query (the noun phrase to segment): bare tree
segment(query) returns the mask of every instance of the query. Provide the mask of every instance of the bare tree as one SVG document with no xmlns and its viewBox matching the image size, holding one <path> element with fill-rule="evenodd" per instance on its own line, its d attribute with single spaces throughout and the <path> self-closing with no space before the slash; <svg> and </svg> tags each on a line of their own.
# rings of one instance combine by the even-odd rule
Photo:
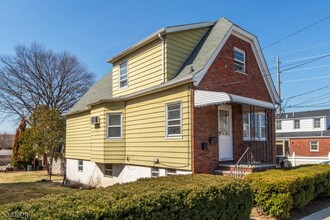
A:
<svg viewBox="0 0 330 220">
<path fill-rule="evenodd" d="M 51 50 L 48 50 L 43 46 L 34 42 L 30 47 L 19 45 L 15 48 L 15 53 L 13 56 L 5 55 L 0 56 L 0 108 L 6 116 L 17 116 L 20 118 L 28 118 L 38 105 L 42 105 L 47 106 L 51 109 L 55 109 L 62 113 L 67 112 L 80 97 L 87 91 L 94 81 L 94 74 L 88 71 L 87 67 L 74 56 L 67 51 L 56 53 Z"/>
</svg>

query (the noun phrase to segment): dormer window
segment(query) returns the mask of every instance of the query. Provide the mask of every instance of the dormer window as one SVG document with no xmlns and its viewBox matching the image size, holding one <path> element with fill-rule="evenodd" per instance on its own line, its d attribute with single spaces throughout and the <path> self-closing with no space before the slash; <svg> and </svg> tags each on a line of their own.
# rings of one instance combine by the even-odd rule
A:
<svg viewBox="0 0 330 220">
<path fill-rule="evenodd" d="M 320 128 L 321 127 L 320 122 L 320 118 L 316 118 L 315 120 L 314 118 L 314 128 Z"/>
<path fill-rule="evenodd" d="M 120 64 L 119 73 L 119 88 L 124 88 L 128 87 L 128 76 L 127 61 L 124 62 Z"/>
<path fill-rule="evenodd" d="M 234 48 L 234 67 L 235 71 L 239 72 L 244 73 L 246 72 L 245 61 L 245 53 L 244 51 L 237 48 Z"/>
</svg>

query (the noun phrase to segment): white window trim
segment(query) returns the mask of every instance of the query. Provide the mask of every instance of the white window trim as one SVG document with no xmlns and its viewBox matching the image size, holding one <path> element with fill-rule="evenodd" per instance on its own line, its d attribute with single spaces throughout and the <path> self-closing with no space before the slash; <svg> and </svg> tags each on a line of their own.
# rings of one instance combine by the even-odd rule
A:
<svg viewBox="0 0 330 220">
<path fill-rule="evenodd" d="M 113 164 L 109 164 L 111 165 L 111 169 L 106 169 L 106 164 L 104 164 L 104 176 L 107 177 L 113 177 Z M 111 175 L 106 174 L 106 170 L 111 170 L 112 175 L 111 173 Z"/>
<path fill-rule="evenodd" d="M 309 142 L 310 152 L 319 152 L 319 141 L 311 141 Z M 316 142 L 317 144 L 317 149 L 315 150 L 316 149 L 312 149 L 312 142 Z"/>
<path fill-rule="evenodd" d="M 299 119 L 295 119 L 294 121 L 293 119 L 293 129 L 296 130 L 300 129 L 300 120 Z M 298 121 L 299 122 L 299 126 L 297 129 L 295 126 L 296 123 L 294 122 Z"/>
<path fill-rule="evenodd" d="M 282 130 L 282 121 L 276 121 L 276 130 Z M 280 124 L 279 129 L 277 125 L 279 124 L 279 126 Z"/>
<path fill-rule="evenodd" d="M 78 161 L 78 172 L 83 172 L 83 164 L 84 164 L 83 160 L 79 160 Z M 82 163 L 80 166 L 79 162 L 81 161 Z M 80 168 L 81 168 L 81 169 L 80 170 Z"/>
<path fill-rule="evenodd" d="M 258 141 L 266 141 L 266 137 L 262 138 L 261 135 L 262 126 L 261 125 L 261 119 L 260 115 L 264 115 L 266 121 L 266 114 L 262 112 L 256 112 L 255 115 L 259 115 L 257 117 L 258 119 L 257 120 L 259 121 L 259 125 L 258 129 L 259 137 L 255 137 L 255 140 Z M 248 141 L 252 140 L 251 139 L 251 114 L 249 113 L 242 113 L 244 114 L 248 114 L 249 126 L 249 136 L 247 137 L 243 137 L 243 140 Z M 265 120 L 265 125 L 264 127 L 266 128 L 267 125 L 266 122 Z M 244 123 L 243 124 L 244 126 Z"/>
<path fill-rule="evenodd" d="M 321 119 L 319 118 L 314 118 L 313 121 L 313 128 L 316 129 L 320 129 L 321 127 Z M 315 127 L 315 120 L 319 120 L 319 127 Z"/>
<path fill-rule="evenodd" d="M 118 64 L 118 89 L 123 89 L 128 88 L 128 73 L 129 75 L 128 66 L 128 62 L 129 61 L 125 60 L 124 61 Z M 123 64 L 126 63 L 126 68 L 127 70 L 126 75 L 127 85 L 122 87 L 120 85 L 121 80 L 120 79 L 120 70 L 121 70 L 120 66 Z"/>
<path fill-rule="evenodd" d="M 111 140 L 122 140 L 123 132 L 123 116 L 122 112 L 110 112 L 112 113 L 107 113 L 106 116 L 106 139 Z M 120 130 L 121 136 L 119 137 L 109 137 L 109 115 L 120 115 Z M 115 126 L 111 126 L 114 127 L 118 127 L 117 125 Z"/>
<path fill-rule="evenodd" d="M 165 138 L 168 139 L 175 139 L 182 138 L 182 133 L 183 129 L 182 122 L 183 115 L 182 108 L 182 102 L 174 102 L 172 103 L 167 103 L 165 106 Z M 180 104 L 180 134 L 176 135 L 169 135 L 168 132 L 168 106 L 173 105 L 177 105 L 175 104 Z"/>
<path fill-rule="evenodd" d="M 159 168 L 157 167 L 151 167 L 151 177 L 156 178 L 154 177 L 159 177 Z M 157 170 L 158 171 L 154 171 L 153 168 L 156 168 Z M 157 176 L 153 176 L 153 174 L 157 174 Z"/>
<path fill-rule="evenodd" d="M 235 71 L 236 72 L 243 73 L 241 74 L 246 74 L 246 55 L 245 51 L 242 50 L 238 48 L 234 47 L 234 52 L 236 51 L 242 53 L 244 56 L 243 55 L 244 61 L 243 63 L 244 71 L 235 70 Z M 242 61 L 235 59 L 235 55 L 234 58 L 234 62 L 237 61 L 241 63 Z M 234 65 L 234 70 L 235 68 L 235 67 Z M 234 64 L 235 65 L 235 62 Z"/>
</svg>

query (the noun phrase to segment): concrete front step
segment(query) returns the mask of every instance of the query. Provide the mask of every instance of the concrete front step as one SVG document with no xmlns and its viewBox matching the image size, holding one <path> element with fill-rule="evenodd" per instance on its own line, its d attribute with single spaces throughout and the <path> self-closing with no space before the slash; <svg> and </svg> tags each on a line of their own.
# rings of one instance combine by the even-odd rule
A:
<svg viewBox="0 0 330 220">
<path fill-rule="evenodd" d="M 225 170 L 216 170 L 215 169 L 214 174 L 218 175 L 227 176 L 231 176 L 231 171 Z M 244 172 L 244 175 L 250 174 L 252 172 Z"/>
<path fill-rule="evenodd" d="M 239 167 L 240 172 L 247 174 L 255 172 L 263 171 L 276 168 L 276 165 L 272 164 L 258 164 L 254 165 L 248 164 L 240 164 Z M 229 175 L 232 170 L 235 170 L 235 165 L 233 164 L 219 164 L 218 169 L 213 172 L 216 174 L 224 175 Z"/>
</svg>

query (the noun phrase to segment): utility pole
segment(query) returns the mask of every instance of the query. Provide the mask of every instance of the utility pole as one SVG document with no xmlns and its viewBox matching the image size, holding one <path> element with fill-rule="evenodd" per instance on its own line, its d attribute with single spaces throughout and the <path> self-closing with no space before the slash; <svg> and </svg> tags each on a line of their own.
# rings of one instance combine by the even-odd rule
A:
<svg viewBox="0 0 330 220">
<path fill-rule="evenodd" d="M 281 92 L 280 83 L 281 85 L 280 76 L 280 60 L 278 55 L 277 58 L 277 63 L 276 61 L 277 65 L 277 89 L 278 95 L 280 99 L 280 101 L 278 109 L 278 113 L 281 113 L 282 112 L 281 101 Z"/>
</svg>

